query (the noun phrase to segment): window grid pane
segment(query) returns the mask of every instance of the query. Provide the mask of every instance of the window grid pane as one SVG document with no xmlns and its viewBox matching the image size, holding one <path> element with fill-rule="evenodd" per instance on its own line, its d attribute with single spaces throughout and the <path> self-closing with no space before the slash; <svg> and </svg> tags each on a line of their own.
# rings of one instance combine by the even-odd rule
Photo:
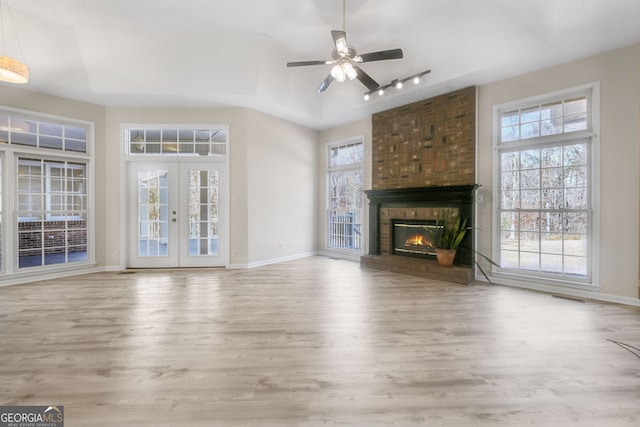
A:
<svg viewBox="0 0 640 427">
<path fill-rule="evenodd" d="M 127 129 L 126 136 L 127 154 L 137 156 L 227 156 L 227 131 L 218 129 L 154 129 L 137 128 Z"/>
<path fill-rule="evenodd" d="M 507 142 L 560 134 L 586 130 L 588 126 L 588 99 L 586 95 L 545 104 L 530 106 L 517 110 L 513 110 L 501 113 L 500 118 L 500 142 Z"/>
<path fill-rule="evenodd" d="M 364 144 L 360 143 L 355 143 L 330 147 L 329 164 L 329 168 L 334 167 L 348 165 L 363 164 L 363 156 Z"/>
<path fill-rule="evenodd" d="M 87 153 L 87 142 L 88 132 L 86 128 L 52 123 L 27 119 L 6 114 L 0 114 L 0 123 L 3 127 L 3 131 L 0 134 L 0 142 L 15 145 L 23 145 L 51 150 L 80 152 Z"/>
</svg>

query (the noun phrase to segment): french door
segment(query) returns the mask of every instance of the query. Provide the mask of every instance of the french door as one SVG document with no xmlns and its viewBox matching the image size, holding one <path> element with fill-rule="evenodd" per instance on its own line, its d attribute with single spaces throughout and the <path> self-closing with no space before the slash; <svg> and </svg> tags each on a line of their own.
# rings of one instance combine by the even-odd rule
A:
<svg viewBox="0 0 640 427">
<path fill-rule="evenodd" d="M 228 240 L 227 177 L 226 164 L 213 162 L 172 161 L 150 162 L 129 162 L 129 227 L 128 268 L 220 267 L 228 265 Z"/>
</svg>

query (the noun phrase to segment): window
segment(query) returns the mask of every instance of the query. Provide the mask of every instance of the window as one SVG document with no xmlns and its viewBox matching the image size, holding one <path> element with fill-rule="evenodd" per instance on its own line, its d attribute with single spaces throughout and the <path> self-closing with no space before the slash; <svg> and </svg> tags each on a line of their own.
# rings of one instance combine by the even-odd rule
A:
<svg viewBox="0 0 640 427">
<path fill-rule="evenodd" d="M 593 169 L 595 154 L 593 108 L 594 86 L 540 99 L 542 101 L 526 101 L 520 104 L 503 106 L 496 109 L 497 132 L 496 187 L 499 191 L 497 204 L 498 232 L 497 242 L 500 271 L 523 276 L 535 276 L 568 282 L 591 283 L 593 218 Z"/>
<path fill-rule="evenodd" d="M 362 195 L 363 181 L 363 157 L 364 145 L 361 141 L 338 145 L 329 145 L 328 150 L 328 168 L 327 166 L 329 201 L 328 215 L 327 248 L 332 249 L 362 251 L 362 223 L 363 199 Z"/>
<path fill-rule="evenodd" d="M 0 142 L 18 146 L 26 146 L 54 150 L 87 153 L 87 129 L 83 127 L 42 121 L 25 116 L 15 115 L 0 112 Z"/>
<path fill-rule="evenodd" d="M 28 112 L 7 109 L 0 111 L 0 146 L 3 192 L 0 196 L 0 250 L 3 275 L 9 276 L 20 272 L 46 271 L 53 267 L 58 270 L 87 263 L 91 260 L 92 246 L 92 213 L 89 194 L 92 156 L 90 141 L 92 124 L 53 117 L 40 117 Z M 6 212 L 10 214 L 10 222 L 6 221 Z"/>
<path fill-rule="evenodd" d="M 128 155 L 133 156 L 225 156 L 227 148 L 227 131 L 220 129 L 189 129 L 171 128 L 167 129 L 147 128 L 133 128 L 125 130 L 125 137 Z"/>
<path fill-rule="evenodd" d="M 23 268 L 88 260 L 87 243 L 88 232 L 87 223 L 86 165 L 77 162 L 61 161 L 18 157 L 18 207 L 17 211 L 18 223 L 18 268 Z"/>
<path fill-rule="evenodd" d="M 46 168 L 45 177 L 45 184 L 46 192 L 45 204 L 48 215 L 46 219 L 71 218 L 79 213 L 86 211 L 86 167 L 84 164 L 72 162 L 52 162 L 50 161 L 45 163 Z M 56 216 L 59 214 L 64 214 L 61 216 Z"/>
</svg>

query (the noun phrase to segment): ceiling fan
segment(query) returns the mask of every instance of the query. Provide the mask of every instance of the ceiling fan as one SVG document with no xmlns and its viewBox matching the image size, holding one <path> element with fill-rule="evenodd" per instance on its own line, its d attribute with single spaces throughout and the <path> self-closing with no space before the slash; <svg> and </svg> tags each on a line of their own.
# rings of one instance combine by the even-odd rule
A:
<svg viewBox="0 0 640 427">
<path fill-rule="evenodd" d="M 345 25 L 346 0 L 343 0 L 343 30 L 332 30 L 331 34 L 336 48 L 332 51 L 330 60 L 320 60 L 288 62 L 286 67 L 293 67 L 315 65 L 333 65 L 330 73 L 320 84 L 316 91 L 324 93 L 334 80 L 341 82 L 357 78 L 370 91 L 375 91 L 380 87 L 378 83 L 358 66 L 358 64 L 368 62 L 403 58 L 403 53 L 401 49 L 393 49 L 362 54 L 358 54 L 355 48 L 347 44 Z"/>
</svg>

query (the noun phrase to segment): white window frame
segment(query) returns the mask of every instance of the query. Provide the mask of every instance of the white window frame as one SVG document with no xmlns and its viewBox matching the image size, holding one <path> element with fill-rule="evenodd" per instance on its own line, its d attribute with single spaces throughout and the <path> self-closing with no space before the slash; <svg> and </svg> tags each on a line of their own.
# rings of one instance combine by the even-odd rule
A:
<svg viewBox="0 0 640 427">
<path fill-rule="evenodd" d="M 492 213 L 493 212 L 492 258 L 499 262 L 500 258 L 501 230 L 500 217 L 501 185 L 500 157 L 502 152 L 524 150 L 528 148 L 563 145 L 586 140 L 589 147 L 590 205 L 591 226 L 587 229 L 588 249 L 588 269 L 586 278 L 576 278 L 550 273 L 543 273 L 525 270 L 501 268 L 494 268 L 492 274 L 497 277 L 513 281 L 532 281 L 546 285 L 555 285 L 586 289 L 599 289 L 599 217 L 599 169 L 600 87 L 599 82 L 591 83 L 515 101 L 504 103 L 493 107 L 493 162 L 495 166 L 493 172 L 493 184 L 494 192 Z M 571 98 L 582 95 L 588 96 L 587 129 L 559 134 L 501 142 L 501 114 L 509 111 Z"/>
<path fill-rule="evenodd" d="M 355 249 L 333 247 L 329 245 L 330 228 L 331 198 L 331 188 L 330 175 L 334 172 L 360 171 L 362 178 L 362 188 L 364 188 L 365 170 L 364 172 L 365 160 L 365 155 L 364 151 L 366 147 L 363 135 L 358 137 L 343 140 L 331 142 L 325 145 L 326 160 L 325 165 L 326 189 L 326 195 L 325 202 L 327 207 L 325 216 L 326 224 L 324 231 L 325 241 L 325 250 L 331 253 L 343 254 L 347 257 L 354 255 L 360 255 L 364 253 L 364 216 L 365 214 L 363 194 L 360 194 L 361 202 L 361 208 L 359 213 L 360 219 L 360 230 L 362 234 L 360 238 L 360 247 Z M 331 150 L 338 147 L 341 147 L 358 144 L 362 145 L 363 154 L 361 163 L 355 163 L 344 165 L 330 166 Z"/>
</svg>

